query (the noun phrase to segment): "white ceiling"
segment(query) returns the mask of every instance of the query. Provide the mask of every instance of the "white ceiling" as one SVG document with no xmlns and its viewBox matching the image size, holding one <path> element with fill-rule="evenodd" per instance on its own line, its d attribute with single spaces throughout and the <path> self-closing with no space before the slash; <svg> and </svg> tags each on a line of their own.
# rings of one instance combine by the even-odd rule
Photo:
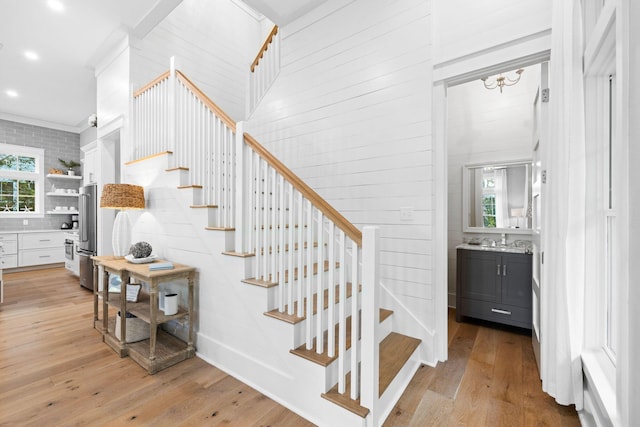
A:
<svg viewBox="0 0 640 427">
<path fill-rule="evenodd" d="M 278 26 L 282 27 L 307 13 L 328 0 L 242 0 L 248 5 L 261 13 Z"/>
<path fill-rule="evenodd" d="M 96 92 L 95 67 L 107 52 L 126 35 L 142 38 L 183 0 L 56 0 L 64 6 L 64 10 L 57 12 L 48 7 L 49 0 L 0 0 L 0 15 L 2 19 L 0 26 L 0 119 L 23 122 L 76 132 L 84 130 L 87 126 L 87 118 L 96 111 Z M 284 26 L 327 0 L 243 0 L 246 4 L 263 14 L 277 25 Z M 38 60 L 29 60 L 24 55 L 25 51 L 32 51 L 40 55 Z M 10 97 L 7 93 L 8 89 L 17 92 L 18 97 Z"/>
<path fill-rule="evenodd" d="M 96 111 L 96 88 L 94 67 L 104 53 L 126 34 L 135 34 L 149 29 L 182 0 L 59 0 L 65 9 L 57 12 L 48 7 L 48 0 L 2 0 L 0 4 L 0 14 L 3 18 L 0 29 L 0 118 L 34 123 L 72 131 L 79 131 L 85 128 L 88 116 Z M 40 59 L 30 61 L 24 55 L 25 50 L 35 52 Z M 17 97 L 8 96 L 6 90 L 12 90 L 18 93 Z"/>
</svg>

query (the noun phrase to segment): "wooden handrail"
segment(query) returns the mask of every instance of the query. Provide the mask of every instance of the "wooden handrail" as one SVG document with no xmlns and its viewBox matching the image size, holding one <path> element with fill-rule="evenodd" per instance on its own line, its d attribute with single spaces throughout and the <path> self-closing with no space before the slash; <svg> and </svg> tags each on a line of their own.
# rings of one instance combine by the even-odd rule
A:
<svg viewBox="0 0 640 427">
<path fill-rule="evenodd" d="M 345 232 L 345 234 L 359 246 L 362 246 L 362 232 L 349 221 L 294 173 L 249 134 L 244 132 L 244 142 L 256 152 L 272 167 L 288 181 L 308 200 L 339 228 Z"/>
<path fill-rule="evenodd" d="M 168 78 L 170 74 L 170 71 L 168 70 L 156 78 L 146 85 L 134 92 L 133 96 L 135 97 L 133 98 L 138 97 L 138 96 L 157 84 L 163 80 Z"/>
<path fill-rule="evenodd" d="M 188 88 L 222 121 L 231 129 L 235 132 L 236 130 L 236 124 L 234 120 L 230 117 L 208 97 L 196 86 L 180 71 L 176 70 L 177 77 Z"/>
<path fill-rule="evenodd" d="M 253 73 L 256 67 L 271 43 L 273 38 L 278 32 L 278 26 L 275 24 L 272 30 L 267 37 L 261 48 L 255 58 L 251 65 L 250 70 Z"/>
</svg>

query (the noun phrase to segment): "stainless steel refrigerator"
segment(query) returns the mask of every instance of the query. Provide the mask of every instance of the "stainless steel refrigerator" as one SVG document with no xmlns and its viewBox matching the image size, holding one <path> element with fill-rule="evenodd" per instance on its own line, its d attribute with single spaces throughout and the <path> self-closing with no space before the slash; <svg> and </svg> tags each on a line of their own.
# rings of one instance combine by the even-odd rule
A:
<svg viewBox="0 0 640 427">
<path fill-rule="evenodd" d="M 97 254 L 97 187 L 94 183 L 80 188 L 79 195 L 79 250 L 78 248 L 80 275 L 80 285 L 88 289 L 93 290 L 93 264 L 90 257 Z"/>
</svg>

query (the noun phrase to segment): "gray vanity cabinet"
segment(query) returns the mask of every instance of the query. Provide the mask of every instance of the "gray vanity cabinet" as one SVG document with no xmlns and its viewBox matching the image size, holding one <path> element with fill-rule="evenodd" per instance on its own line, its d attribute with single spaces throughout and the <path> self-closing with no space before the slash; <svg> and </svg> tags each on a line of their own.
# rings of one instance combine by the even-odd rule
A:
<svg viewBox="0 0 640 427">
<path fill-rule="evenodd" d="M 530 329 L 532 320 L 532 293 L 531 289 L 532 267 L 532 255 L 526 254 L 462 249 L 457 249 L 457 261 L 456 320 L 460 321 L 465 317 L 471 317 Z"/>
</svg>

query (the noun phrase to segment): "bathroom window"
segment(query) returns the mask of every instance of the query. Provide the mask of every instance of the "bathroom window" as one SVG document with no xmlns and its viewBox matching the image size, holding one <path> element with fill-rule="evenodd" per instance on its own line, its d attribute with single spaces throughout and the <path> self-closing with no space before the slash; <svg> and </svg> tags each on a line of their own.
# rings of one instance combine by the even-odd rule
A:
<svg viewBox="0 0 640 427">
<path fill-rule="evenodd" d="M 42 216 L 43 212 L 43 199 L 42 195 L 44 184 L 43 162 L 44 150 L 34 148 L 4 144 L 0 149 L 0 217 L 19 217 Z"/>
<path fill-rule="evenodd" d="M 483 226 L 486 228 L 496 228 L 496 206 L 495 183 L 493 168 L 485 168 L 484 173 L 482 187 L 482 206 Z"/>
<path fill-rule="evenodd" d="M 496 213 L 495 198 L 495 194 L 488 194 L 484 193 L 482 202 L 483 216 L 483 223 L 484 227 L 492 228 L 496 228 Z"/>
</svg>

